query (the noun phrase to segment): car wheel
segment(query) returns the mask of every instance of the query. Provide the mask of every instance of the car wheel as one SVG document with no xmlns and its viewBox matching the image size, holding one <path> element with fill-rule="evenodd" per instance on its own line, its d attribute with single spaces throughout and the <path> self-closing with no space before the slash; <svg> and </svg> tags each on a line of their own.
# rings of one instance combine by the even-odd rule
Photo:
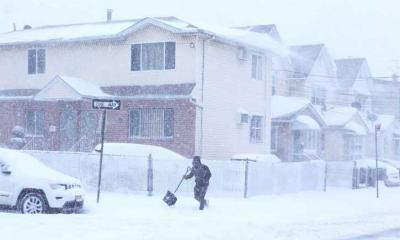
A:
<svg viewBox="0 0 400 240">
<path fill-rule="evenodd" d="M 46 202 L 43 196 L 39 193 L 31 192 L 32 193 L 27 193 L 21 200 L 19 206 L 21 213 L 26 214 L 39 214 L 46 213 L 48 209 Z"/>
</svg>

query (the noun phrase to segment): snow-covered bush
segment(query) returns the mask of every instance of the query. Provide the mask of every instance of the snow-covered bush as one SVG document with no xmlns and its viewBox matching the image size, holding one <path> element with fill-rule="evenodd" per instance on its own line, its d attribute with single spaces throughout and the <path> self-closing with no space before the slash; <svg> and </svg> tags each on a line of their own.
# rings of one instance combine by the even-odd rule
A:
<svg viewBox="0 0 400 240">
<path fill-rule="evenodd" d="M 26 144 L 25 134 L 25 130 L 23 127 L 19 126 L 15 126 L 12 130 L 11 135 L 12 133 L 12 136 L 10 140 L 10 148 L 15 149 L 22 149 Z"/>
</svg>

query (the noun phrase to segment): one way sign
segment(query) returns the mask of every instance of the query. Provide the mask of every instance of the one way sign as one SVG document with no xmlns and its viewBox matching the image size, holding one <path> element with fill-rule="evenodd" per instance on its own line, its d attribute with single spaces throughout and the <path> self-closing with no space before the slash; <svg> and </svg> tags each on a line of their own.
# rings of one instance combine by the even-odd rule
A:
<svg viewBox="0 0 400 240">
<path fill-rule="evenodd" d="M 120 110 L 121 102 L 120 100 L 104 99 L 93 99 L 92 102 L 92 108 L 95 109 L 101 109 L 116 110 Z"/>
</svg>

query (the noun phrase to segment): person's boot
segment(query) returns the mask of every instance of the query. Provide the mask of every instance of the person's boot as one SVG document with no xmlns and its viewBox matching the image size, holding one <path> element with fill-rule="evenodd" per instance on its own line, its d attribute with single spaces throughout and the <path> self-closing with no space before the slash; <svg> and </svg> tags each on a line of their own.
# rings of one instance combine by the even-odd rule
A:
<svg viewBox="0 0 400 240">
<path fill-rule="evenodd" d="M 200 205 L 199 210 L 203 210 L 206 203 L 206 202 L 203 198 L 200 202 Z"/>
</svg>

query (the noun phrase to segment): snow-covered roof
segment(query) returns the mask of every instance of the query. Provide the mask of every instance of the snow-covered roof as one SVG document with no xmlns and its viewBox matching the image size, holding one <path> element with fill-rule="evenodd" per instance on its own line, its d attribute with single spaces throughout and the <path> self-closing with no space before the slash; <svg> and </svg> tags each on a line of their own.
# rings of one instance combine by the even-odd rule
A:
<svg viewBox="0 0 400 240">
<path fill-rule="evenodd" d="M 296 118 L 292 128 L 294 130 L 304 130 L 308 129 L 309 130 L 320 130 L 321 128 L 317 121 L 310 117 L 311 116 L 304 115 L 300 115 L 296 117 Z"/>
<path fill-rule="evenodd" d="M 279 158 L 276 155 L 272 154 L 256 154 L 245 153 L 241 154 L 237 154 L 231 157 L 231 160 L 245 161 L 246 160 L 257 161 L 261 162 L 276 163 L 281 162 Z"/>
<path fill-rule="evenodd" d="M 309 45 L 291 46 L 290 49 L 293 53 L 290 59 L 293 70 L 293 74 L 289 74 L 294 78 L 302 78 L 307 77 L 310 73 L 313 67 L 315 62 L 320 54 L 325 45 L 322 44 L 318 44 L 314 45 Z"/>
<path fill-rule="evenodd" d="M 58 98 L 62 99 L 71 97 L 72 98 L 112 98 L 112 96 L 107 94 L 103 92 L 99 86 L 91 82 L 82 79 L 66 76 L 58 75 L 51 80 L 50 80 L 48 84 L 34 97 L 37 100 L 44 100 L 52 98 Z M 57 93 L 60 88 L 64 90 L 60 92 L 62 92 L 62 96 L 55 95 L 51 94 L 52 89 L 56 89 Z M 65 87 L 70 88 L 67 90 L 72 90 L 73 94 L 68 96 L 64 95 L 66 94 L 68 95 L 68 91 L 66 91 Z"/>
<path fill-rule="evenodd" d="M 303 110 L 311 105 L 310 101 L 308 99 L 296 97 L 278 96 L 272 96 L 271 99 L 271 114 L 272 118 L 280 118 L 289 117 Z"/>
<path fill-rule="evenodd" d="M 180 160 L 184 161 L 189 160 L 181 155 L 171 150 L 158 146 L 141 144 L 127 143 L 104 143 L 104 148 L 103 153 L 110 155 L 120 155 L 136 157 L 147 159 L 150 153 L 152 158 L 158 160 Z M 100 144 L 95 147 L 96 150 L 100 150 L 101 146 Z"/>
<path fill-rule="evenodd" d="M 263 50 L 269 50 L 279 54 L 287 55 L 290 51 L 278 41 L 266 34 L 232 28 L 223 27 L 219 27 L 215 25 L 208 25 L 200 24 L 194 25 L 186 22 L 174 17 L 163 17 L 159 18 L 148 18 L 120 21 L 114 21 L 51 26 L 38 27 L 24 30 L 0 34 L 0 46 L 6 46 L 55 43 L 88 41 L 109 40 L 124 40 L 132 33 L 150 25 L 154 25 L 175 33 L 189 34 L 187 33 L 210 35 L 214 40 L 218 40 L 230 44 L 239 45 L 256 48 Z"/>
<path fill-rule="evenodd" d="M 335 62 L 337 70 L 337 77 L 340 85 L 344 87 L 348 87 L 352 86 L 355 80 L 358 76 L 361 69 L 362 65 L 366 59 L 364 58 L 346 58 L 344 59 L 336 59 Z"/>
<path fill-rule="evenodd" d="M 355 122 L 355 121 L 351 121 L 347 123 L 346 123 L 344 127 L 345 130 L 348 130 L 353 132 L 357 135 L 367 135 L 367 129 L 361 125 Z"/>
<path fill-rule="evenodd" d="M 330 126 L 343 126 L 347 123 L 352 120 L 357 113 L 357 109 L 350 107 L 335 107 L 323 112 L 323 116 L 327 125 Z"/>
</svg>

